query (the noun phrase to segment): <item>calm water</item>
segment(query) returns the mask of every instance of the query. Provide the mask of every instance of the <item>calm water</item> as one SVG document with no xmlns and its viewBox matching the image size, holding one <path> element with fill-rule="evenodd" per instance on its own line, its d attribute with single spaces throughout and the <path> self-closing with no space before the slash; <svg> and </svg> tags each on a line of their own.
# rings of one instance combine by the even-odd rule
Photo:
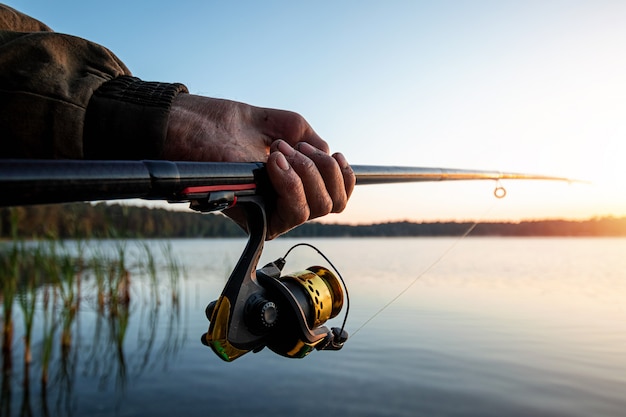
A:
<svg viewBox="0 0 626 417">
<path fill-rule="evenodd" d="M 117 323 L 99 315 L 86 282 L 69 354 L 54 348 L 48 388 L 42 389 L 38 378 L 41 366 L 36 359 L 29 371 L 30 381 L 24 385 L 21 332 L 17 319 L 11 369 L 3 378 L 2 415 L 39 415 L 148 416 L 195 415 L 316 416 L 321 414 L 371 416 L 626 416 L 626 239 L 470 238 L 461 241 L 445 238 L 412 239 L 343 239 L 311 240 L 335 263 L 347 281 L 352 303 L 347 328 L 353 335 L 340 352 L 314 352 L 303 360 L 284 359 L 268 351 L 247 355 L 232 363 L 224 363 L 198 341 L 209 325 L 204 315 L 204 306 L 218 295 L 245 242 L 241 240 L 184 240 L 171 242 L 174 253 L 186 266 L 186 279 L 181 284 L 181 302 L 177 307 L 168 296 L 168 285 L 161 285 L 156 294 L 140 279 L 133 280 L 128 322 Z M 287 258 L 286 273 L 315 264 L 325 264 L 313 250 L 298 249 Z M 267 244 L 261 263 L 278 258 L 296 241 L 281 239 Z M 33 357 L 41 355 L 41 310 L 37 313 Z M 377 315 L 378 311 L 406 289 L 398 299 Z M 458 242 L 440 262 L 435 261 Z"/>
</svg>

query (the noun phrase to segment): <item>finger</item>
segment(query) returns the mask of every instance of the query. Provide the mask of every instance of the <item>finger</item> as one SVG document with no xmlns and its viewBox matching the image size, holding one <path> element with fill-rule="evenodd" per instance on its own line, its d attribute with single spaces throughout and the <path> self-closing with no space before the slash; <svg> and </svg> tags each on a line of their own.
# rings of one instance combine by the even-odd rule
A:
<svg viewBox="0 0 626 417">
<path fill-rule="evenodd" d="M 347 203 L 348 197 L 342 169 L 335 158 L 317 149 L 305 142 L 302 142 L 296 146 L 296 149 L 312 160 L 322 177 L 325 185 L 326 191 L 330 197 L 332 202 L 331 212 L 342 212 Z"/>
<path fill-rule="evenodd" d="M 303 223 L 308 220 L 310 213 L 305 193 L 303 184 L 298 175 L 281 152 L 276 151 L 271 153 L 266 166 L 269 178 L 276 193 L 276 204 L 271 213 L 269 213 L 267 239 L 270 240 L 287 231 Z"/>
<path fill-rule="evenodd" d="M 332 155 L 337 162 L 341 170 L 344 181 L 345 190 L 347 198 L 349 199 L 353 191 L 356 184 L 356 176 L 354 172 L 342 153 L 336 153 Z"/>
<path fill-rule="evenodd" d="M 283 141 L 279 141 L 277 145 L 278 150 L 284 154 L 292 168 L 298 174 L 303 185 L 310 212 L 309 219 L 323 216 L 331 212 L 333 208 L 333 203 L 332 198 L 328 191 L 324 178 L 320 172 L 314 161 L 302 153 L 296 150 Z M 334 165 L 335 161 L 330 156 L 326 156 Z M 315 150 L 312 146 L 307 144 L 309 148 Z M 322 155 L 326 155 L 322 152 L 317 150 Z"/>
</svg>

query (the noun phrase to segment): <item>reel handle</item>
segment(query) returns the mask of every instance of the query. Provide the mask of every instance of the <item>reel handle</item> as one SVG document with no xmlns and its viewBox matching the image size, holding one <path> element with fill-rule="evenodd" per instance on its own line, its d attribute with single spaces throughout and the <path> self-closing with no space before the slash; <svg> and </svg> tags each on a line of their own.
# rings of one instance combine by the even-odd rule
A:
<svg viewBox="0 0 626 417">
<path fill-rule="evenodd" d="M 333 327 L 327 336 L 324 342 L 319 344 L 316 348 L 318 350 L 329 350 L 336 351 L 342 349 L 344 344 L 348 339 L 349 336 L 347 331 L 340 329 L 342 328 Z"/>
</svg>

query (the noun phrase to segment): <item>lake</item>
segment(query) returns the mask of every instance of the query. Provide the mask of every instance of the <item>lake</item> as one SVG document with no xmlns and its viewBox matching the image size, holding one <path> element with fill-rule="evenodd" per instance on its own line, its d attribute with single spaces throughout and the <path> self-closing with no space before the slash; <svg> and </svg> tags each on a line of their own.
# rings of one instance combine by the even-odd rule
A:
<svg viewBox="0 0 626 417">
<path fill-rule="evenodd" d="M 54 416 L 169 416 L 173 415 L 284 416 L 348 415 L 363 416 L 626 416 L 626 238 L 405 238 L 373 239 L 309 239 L 334 263 L 346 281 L 352 302 L 346 328 L 351 335 L 342 351 L 316 351 L 303 359 L 286 359 L 266 349 L 226 364 L 199 341 L 206 328 L 205 305 L 217 298 L 246 241 L 238 239 L 170 240 L 171 252 L 184 267 L 184 279 L 175 282 L 165 273 L 159 273 L 159 283 L 151 282 L 144 272 L 130 278 L 129 302 L 124 313 L 103 314 L 98 305 L 94 281 L 86 277 L 79 292 L 80 304 L 71 325 L 71 341 L 65 349 L 59 345 L 61 324 L 53 328 L 55 310 L 44 304 L 44 288 L 37 289 L 33 343 L 33 361 L 29 368 L 22 366 L 24 329 L 20 309 L 14 305 L 15 328 L 11 352 L 3 354 L 3 366 L 1 416 L 39 415 Z M 284 272 L 293 272 L 316 264 L 327 265 L 314 250 L 299 248 L 289 255 Z M 284 255 L 289 247 L 301 241 L 283 238 L 266 244 L 260 265 Z M 46 328 L 55 336 L 50 352 L 48 384 L 40 384 Z M 111 252 L 114 242 L 89 243 L 97 253 Z M 137 257 L 143 256 L 134 241 L 125 246 Z M 339 326 L 344 311 L 327 325 Z M 159 249 L 163 241 L 141 243 Z M 172 289 L 177 289 L 178 299 L 171 298 Z"/>
</svg>

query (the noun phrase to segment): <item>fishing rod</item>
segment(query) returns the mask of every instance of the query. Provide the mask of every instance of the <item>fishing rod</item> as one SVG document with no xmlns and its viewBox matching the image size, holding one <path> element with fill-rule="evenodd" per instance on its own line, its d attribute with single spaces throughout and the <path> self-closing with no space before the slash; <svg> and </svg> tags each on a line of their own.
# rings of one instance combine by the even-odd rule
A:
<svg viewBox="0 0 626 417">
<path fill-rule="evenodd" d="M 236 205 L 244 212 L 247 225 L 248 241 L 219 298 L 208 305 L 206 312 L 210 325 L 200 340 L 225 361 L 232 361 L 251 351 L 257 352 L 266 347 L 280 355 L 292 358 L 302 358 L 314 350 L 340 350 L 349 337 L 344 328 L 349 308 L 348 292 L 341 275 L 326 256 L 316 249 L 333 270 L 319 266 L 312 266 L 303 271 L 283 275 L 282 270 L 293 247 L 282 257 L 256 270 L 267 234 L 266 204 L 273 191 L 263 163 L 240 163 L 141 161 L 27 160 L 0 160 L 0 206 L 59 203 L 136 198 L 174 202 L 189 202 L 191 209 L 201 212 L 219 211 Z M 494 194 L 500 199 L 507 194 L 499 180 L 547 180 L 573 182 L 570 178 L 522 173 L 460 169 L 355 165 L 356 185 L 463 180 L 497 180 Z M 323 324 L 340 314 L 345 301 L 346 306 L 343 325 L 329 329 Z"/>
<path fill-rule="evenodd" d="M 236 196 L 247 196 L 271 191 L 263 163 L 172 162 L 168 161 L 36 160 L 0 160 L 0 206 L 59 203 L 137 198 L 152 200 L 166 200 L 172 202 L 193 202 L 198 205 L 202 200 L 215 201 L 217 197 L 209 198 L 210 193 L 231 192 Z M 471 180 L 547 180 L 573 182 L 577 181 L 564 177 L 495 171 L 439 168 L 357 165 L 352 165 L 357 185 L 420 182 Z"/>
</svg>

